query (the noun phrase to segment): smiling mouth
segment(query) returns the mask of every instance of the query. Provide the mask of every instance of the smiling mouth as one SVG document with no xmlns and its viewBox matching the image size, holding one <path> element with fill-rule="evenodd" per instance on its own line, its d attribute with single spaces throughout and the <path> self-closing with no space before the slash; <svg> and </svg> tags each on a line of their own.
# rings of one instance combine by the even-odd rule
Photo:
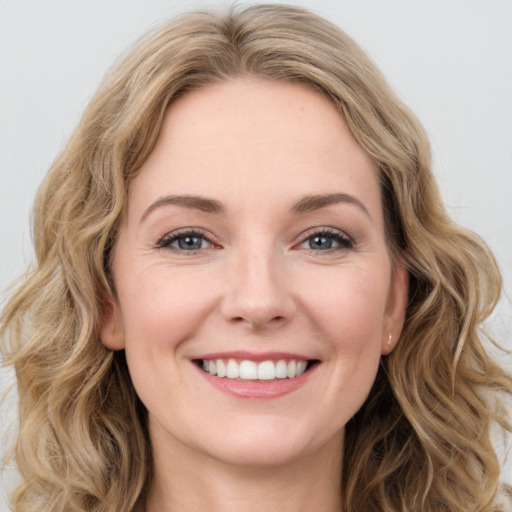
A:
<svg viewBox="0 0 512 512">
<path fill-rule="evenodd" d="M 205 372 L 217 377 L 222 378 L 245 381 L 272 381 L 286 379 L 293 379 L 302 375 L 308 371 L 320 361 L 316 360 L 281 359 L 276 361 L 272 360 L 268 360 L 257 362 L 250 360 L 220 359 L 200 359 L 195 361 L 198 366 Z"/>
</svg>

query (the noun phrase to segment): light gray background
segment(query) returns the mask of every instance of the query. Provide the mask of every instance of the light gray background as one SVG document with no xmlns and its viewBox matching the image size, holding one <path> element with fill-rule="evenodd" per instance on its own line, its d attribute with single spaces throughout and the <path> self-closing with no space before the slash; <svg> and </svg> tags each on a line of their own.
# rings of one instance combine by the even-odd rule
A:
<svg viewBox="0 0 512 512">
<path fill-rule="evenodd" d="M 314 9 L 342 27 L 370 53 L 399 94 L 424 123 L 432 140 L 435 169 L 450 211 L 460 223 L 477 231 L 494 250 L 505 277 L 505 295 L 489 326 L 503 345 L 511 349 L 512 240 L 512 0 L 304 0 L 287 2 Z M 166 18 L 193 7 L 228 5 L 227 1 L 214 2 L 162 0 L 0 0 L 0 290 L 4 290 L 32 259 L 28 218 L 33 197 L 39 183 L 54 157 L 75 125 L 105 70 L 124 49 L 144 32 Z M 13 417 L 14 397 L 10 396 L 0 410 L 0 432 Z M 0 393 L 12 380 L 11 372 L 0 369 Z M 504 465 L 504 479 L 512 483 L 512 464 L 511 460 Z M 13 485 L 14 471 L 7 471 L 3 478 L 3 488 Z M 8 509 L 0 494 L 0 512 Z"/>
</svg>

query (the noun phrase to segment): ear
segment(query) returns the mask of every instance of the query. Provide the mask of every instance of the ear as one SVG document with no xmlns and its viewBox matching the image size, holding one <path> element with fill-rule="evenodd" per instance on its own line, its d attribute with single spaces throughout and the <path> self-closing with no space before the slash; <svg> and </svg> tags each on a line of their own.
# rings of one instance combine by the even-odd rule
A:
<svg viewBox="0 0 512 512">
<path fill-rule="evenodd" d="M 120 308 L 115 298 L 112 297 L 110 293 L 107 293 L 105 299 L 103 300 L 102 315 L 102 322 L 100 330 L 100 337 L 104 346 L 111 350 L 120 350 L 125 348 L 124 335 L 124 331 Z"/>
<path fill-rule="evenodd" d="M 405 313 L 408 301 L 409 281 L 408 273 L 402 261 L 394 266 L 392 276 L 385 317 L 381 351 L 383 355 L 388 354 L 394 349 L 399 339 L 405 320 Z"/>
</svg>

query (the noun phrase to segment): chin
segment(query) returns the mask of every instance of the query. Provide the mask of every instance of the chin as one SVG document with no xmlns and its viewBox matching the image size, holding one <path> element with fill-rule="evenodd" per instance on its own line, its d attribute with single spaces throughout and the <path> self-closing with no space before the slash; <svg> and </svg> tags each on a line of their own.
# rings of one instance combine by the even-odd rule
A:
<svg viewBox="0 0 512 512">
<path fill-rule="evenodd" d="M 328 446 L 331 451 L 334 444 L 341 453 L 343 430 L 338 432 L 330 438 L 324 439 L 312 431 L 308 432 L 300 427 L 290 428 L 289 422 L 277 421 L 270 421 L 266 418 L 260 422 L 255 422 L 251 425 L 237 425 L 236 428 L 231 428 L 228 435 L 222 435 L 219 439 L 210 438 L 211 443 L 205 450 L 211 458 L 229 465 L 244 467 L 263 468 L 285 466 L 323 451 Z"/>
</svg>

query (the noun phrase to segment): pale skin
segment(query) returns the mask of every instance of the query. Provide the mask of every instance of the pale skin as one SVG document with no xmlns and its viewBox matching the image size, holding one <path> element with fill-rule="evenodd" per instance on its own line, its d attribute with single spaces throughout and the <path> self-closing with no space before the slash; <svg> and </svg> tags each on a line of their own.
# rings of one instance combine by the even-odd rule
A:
<svg viewBox="0 0 512 512">
<path fill-rule="evenodd" d="M 146 512 L 234 511 L 340 511 L 341 458 L 345 424 L 362 405 L 372 386 L 381 357 L 392 350 L 402 330 L 407 294 L 407 274 L 400 262 L 392 261 L 386 239 L 377 173 L 373 162 L 355 140 L 339 113 L 327 100 L 305 86 L 240 77 L 188 93 L 169 107 L 157 144 L 131 187 L 114 252 L 113 271 L 116 290 L 101 331 L 102 343 L 114 350 L 125 349 L 134 388 L 147 408 L 155 471 L 146 504 Z M 209 374 L 202 369 L 202 363 L 219 356 L 254 361 L 300 358 L 309 363 L 306 372 L 299 377 L 266 381 L 243 381 Z"/>
</svg>

